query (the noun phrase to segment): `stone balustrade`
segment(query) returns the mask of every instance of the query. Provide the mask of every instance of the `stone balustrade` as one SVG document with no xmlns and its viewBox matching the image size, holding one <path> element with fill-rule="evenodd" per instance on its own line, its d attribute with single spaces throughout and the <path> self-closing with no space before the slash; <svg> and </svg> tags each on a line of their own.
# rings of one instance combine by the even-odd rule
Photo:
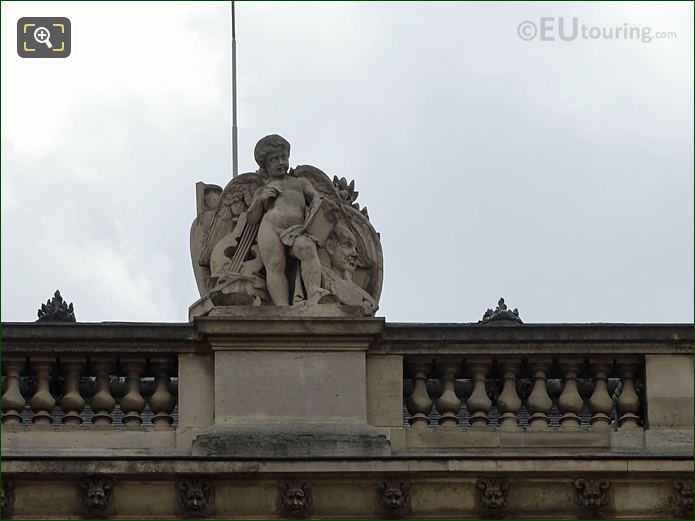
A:
<svg viewBox="0 0 695 521">
<path fill-rule="evenodd" d="M 2 373 L 6 380 L 2 397 L 2 429 L 47 429 L 56 427 L 102 429 L 120 428 L 135 429 L 147 426 L 157 430 L 169 430 L 174 428 L 174 412 L 177 402 L 177 355 L 137 356 L 94 355 L 90 354 L 64 355 L 31 354 L 27 356 L 7 355 L 3 356 Z"/>
<path fill-rule="evenodd" d="M 413 430 L 497 430 L 507 432 L 523 432 L 637 430 L 644 428 L 643 405 L 637 389 L 642 389 L 644 357 L 626 356 L 622 358 L 565 356 L 515 357 L 474 355 L 463 357 L 447 356 L 438 357 L 413 356 L 405 359 L 406 420 Z"/>
</svg>

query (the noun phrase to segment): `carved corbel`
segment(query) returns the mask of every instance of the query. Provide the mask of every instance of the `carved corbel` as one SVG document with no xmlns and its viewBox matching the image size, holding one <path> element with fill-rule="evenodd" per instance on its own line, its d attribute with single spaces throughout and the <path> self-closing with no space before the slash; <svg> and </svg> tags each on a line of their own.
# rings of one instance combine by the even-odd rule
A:
<svg viewBox="0 0 695 521">
<path fill-rule="evenodd" d="M 490 477 L 492 478 L 479 478 L 476 482 L 476 500 L 479 511 L 483 517 L 499 519 L 504 518 L 507 504 L 507 499 L 509 487 L 509 483 L 507 478 Z"/>
<path fill-rule="evenodd" d="M 610 487 L 610 481 L 606 479 L 592 480 L 594 479 L 578 479 L 573 482 L 576 490 L 575 503 L 581 508 L 583 517 L 594 518 L 599 517 L 603 515 L 608 502 L 608 491 Z"/>
<path fill-rule="evenodd" d="M 282 517 L 299 518 L 305 518 L 309 516 L 312 499 L 311 481 L 304 479 L 285 479 L 278 482 L 280 514 Z"/>
<path fill-rule="evenodd" d="M 410 513 L 410 484 L 409 480 L 400 478 L 387 478 L 378 480 L 377 487 L 379 494 L 382 516 L 386 518 L 395 519 L 404 517 Z"/>
<path fill-rule="evenodd" d="M 81 501 L 89 517 L 98 518 L 107 517 L 107 513 L 112 501 L 113 489 L 113 481 L 111 477 L 91 476 L 82 476 L 80 479 L 81 495 Z"/>
<path fill-rule="evenodd" d="M 180 505 L 184 513 L 187 518 L 195 518 L 208 517 L 212 512 L 212 508 L 214 499 L 212 482 L 208 479 L 204 478 L 183 478 L 177 482 L 178 495 Z"/>
</svg>

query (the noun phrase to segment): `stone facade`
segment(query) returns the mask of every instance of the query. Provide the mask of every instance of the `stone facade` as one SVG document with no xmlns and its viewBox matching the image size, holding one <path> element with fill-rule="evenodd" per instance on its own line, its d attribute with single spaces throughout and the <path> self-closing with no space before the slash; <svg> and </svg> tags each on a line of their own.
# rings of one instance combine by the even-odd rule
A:
<svg viewBox="0 0 695 521">
<path fill-rule="evenodd" d="M 153 324 L 7 323 L 2 329 L 4 383 L 2 444 L 3 518 L 29 519 L 42 518 L 369 518 L 686 518 L 692 515 L 693 432 L 693 338 L 691 325 L 602 325 L 390 324 L 372 317 L 299 318 L 199 317 L 191 324 Z"/>
</svg>

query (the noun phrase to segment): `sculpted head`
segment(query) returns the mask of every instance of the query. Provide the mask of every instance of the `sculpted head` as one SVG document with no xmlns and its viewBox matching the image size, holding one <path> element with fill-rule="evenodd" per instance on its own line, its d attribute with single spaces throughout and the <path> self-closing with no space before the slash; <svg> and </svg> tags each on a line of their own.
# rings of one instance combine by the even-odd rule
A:
<svg viewBox="0 0 695 521">
<path fill-rule="evenodd" d="M 206 209 L 211 210 L 216 208 L 221 194 L 221 189 L 218 187 L 206 187 L 204 191 L 204 200 Z"/>
<path fill-rule="evenodd" d="M 346 274 L 350 279 L 356 268 L 357 258 L 356 239 L 350 228 L 341 222 L 338 222 L 331 233 L 326 242 L 326 248 L 330 256 L 333 269 L 342 274 Z"/>
<path fill-rule="evenodd" d="M 409 496 L 410 486 L 408 480 L 398 479 L 384 479 L 378 481 L 378 487 L 381 493 L 380 497 L 381 501 L 382 512 L 386 518 L 396 518 L 403 517 L 409 512 L 410 500 Z"/>
<path fill-rule="evenodd" d="M 610 486 L 610 482 L 605 479 L 598 480 L 582 479 L 578 479 L 574 482 L 578 492 L 577 502 L 583 506 L 585 510 L 591 513 L 597 513 L 603 507 L 606 500 L 606 492 Z"/>
<path fill-rule="evenodd" d="M 297 518 L 306 516 L 311 502 L 311 490 L 310 483 L 305 480 L 287 480 L 280 483 L 280 495 L 282 510 L 286 516 Z"/>
<path fill-rule="evenodd" d="M 271 178 L 279 178 L 287 174 L 289 167 L 290 143 L 279 135 L 273 134 L 264 137 L 258 141 L 254 150 L 254 156 L 256 161 L 260 168 L 266 172 Z"/>
<path fill-rule="evenodd" d="M 209 513 L 208 510 L 211 503 L 211 495 L 212 487 L 210 482 L 205 479 L 188 478 L 182 480 L 178 483 L 180 494 L 180 500 L 187 514 L 191 517 L 203 517 Z"/>
<path fill-rule="evenodd" d="M 477 493 L 477 499 L 480 507 L 483 513 L 486 517 L 495 517 L 503 512 L 506 506 L 509 486 L 508 482 L 506 478 L 479 478 L 476 483 Z"/>
<path fill-rule="evenodd" d="M 113 483 L 110 478 L 102 478 L 85 476 L 79 481 L 82 488 L 82 501 L 88 513 L 97 516 L 103 515 L 110 503 Z"/>
</svg>

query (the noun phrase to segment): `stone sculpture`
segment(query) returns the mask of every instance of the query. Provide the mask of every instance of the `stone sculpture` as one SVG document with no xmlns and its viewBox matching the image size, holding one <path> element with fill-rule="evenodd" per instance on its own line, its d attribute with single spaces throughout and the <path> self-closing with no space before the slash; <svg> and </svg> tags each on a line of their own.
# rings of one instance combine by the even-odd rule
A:
<svg viewBox="0 0 695 521">
<path fill-rule="evenodd" d="M 505 478 L 501 478 L 494 477 L 490 478 L 478 478 L 476 482 L 476 500 L 482 517 L 500 519 L 504 517 L 507 504 L 507 499 L 509 487 L 509 481 Z"/>
<path fill-rule="evenodd" d="M 211 513 L 211 509 L 213 501 L 213 488 L 210 480 L 203 478 L 185 478 L 177 482 L 179 493 L 179 502 L 186 516 L 190 518 L 195 518 L 208 517 Z"/>
<path fill-rule="evenodd" d="M 38 311 L 38 318 L 37 322 L 76 322 L 76 318 L 74 312 L 74 308 L 72 303 L 69 304 L 64 301 L 58 290 L 56 290 L 52 299 L 41 305 L 41 307 Z"/>
<path fill-rule="evenodd" d="M 312 500 L 311 487 L 310 481 L 302 479 L 286 479 L 279 482 L 278 486 L 279 490 L 280 512 L 283 517 L 298 518 L 304 518 L 308 517 Z"/>
<path fill-rule="evenodd" d="M 578 479 L 574 481 L 576 491 L 575 502 L 581 508 L 583 517 L 594 518 L 601 516 L 608 500 L 607 493 L 610 486 L 610 481 L 606 479 L 595 480 L 591 479 Z"/>
<path fill-rule="evenodd" d="M 524 324 L 519 316 L 518 308 L 510 311 L 505 303 L 504 298 L 500 298 L 497 306 L 495 310 L 487 309 L 482 318 L 477 324 L 486 325 L 493 323 L 496 325 L 513 325 Z"/>
<path fill-rule="evenodd" d="M 289 316 L 323 316 L 373 315 L 377 311 L 382 282 L 382 253 L 379 237 L 370 222 L 365 208 L 360 209 L 353 181 L 348 184 L 346 178 L 330 180 L 321 170 L 307 165 L 289 169 L 290 144 L 281 136 L 270 135 L 260 139 L 253 154 L 260 168 L 257 172 L 242 174 L 231 180 L 223 191 L 219 186 L 197 183 L 198 213 L 191 230 L 191 251 L 194 270 L 201 299 L 191 307 L 191 316 L 206 315 L 249 314 L 248 308 L 270 307 Z"/>
<path fill-rule="evenodd" d="M 80 480 L 80 485 L 82 490 L 81 497 L 82 502 L 88 515 L 95 518 L 102 518 L 107 516 L 107 512 L 112 500 L 113 481 L 110 477 L 84 476 Z"/>
<path fill-rule="evenodd" d="M 380 479 L 377 484 L 380 495 L 380 502 L 383 517 L 392 519 L 405 517 L 410 511 L 410 482 L 405 479 L 391 478 L 393 479 Z"/>
</svg>

